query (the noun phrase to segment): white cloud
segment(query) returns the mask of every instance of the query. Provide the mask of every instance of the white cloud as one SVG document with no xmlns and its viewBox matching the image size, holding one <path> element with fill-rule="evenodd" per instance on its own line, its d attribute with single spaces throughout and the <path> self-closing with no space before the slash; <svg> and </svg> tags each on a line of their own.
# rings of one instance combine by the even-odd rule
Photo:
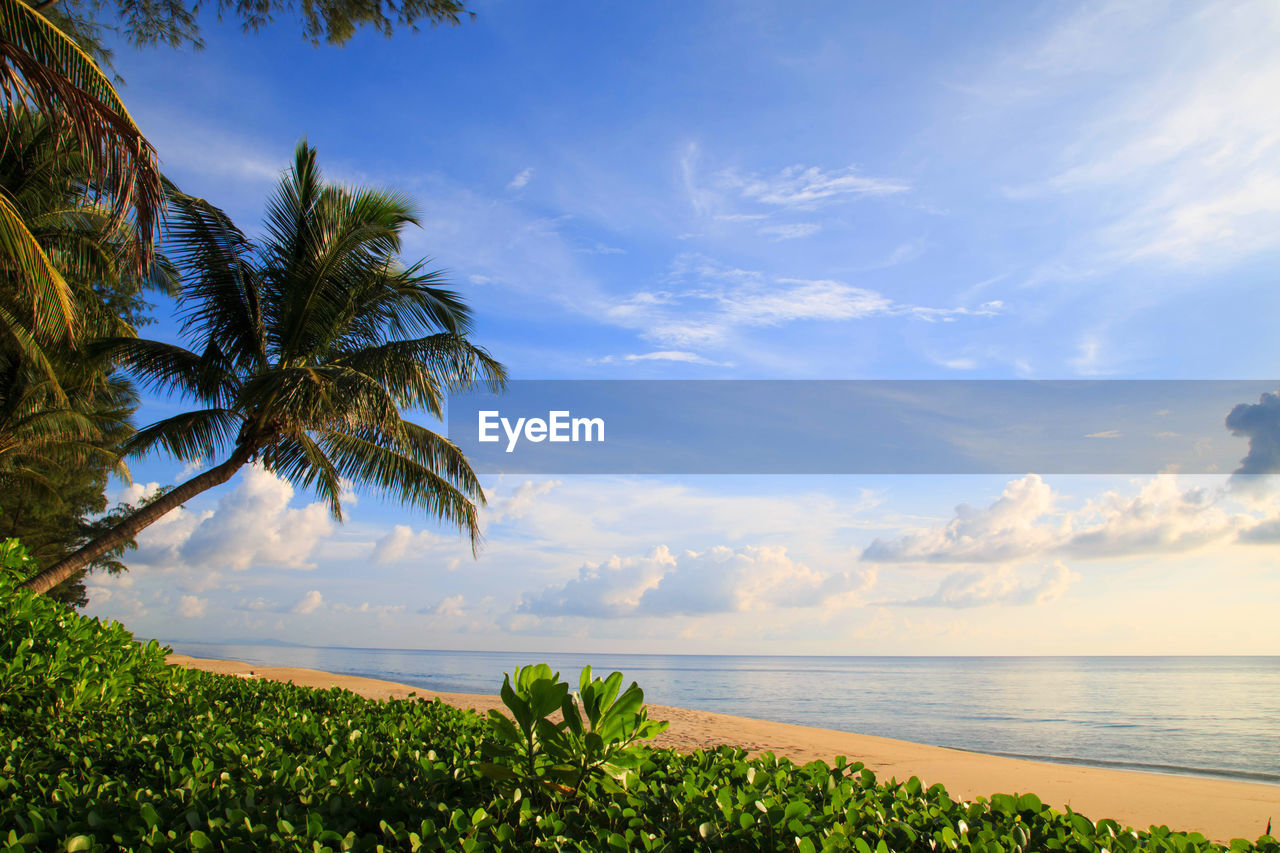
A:
<svg viewBox="0 0 1280 853">
<path fill-rule="evenodd" d="M 1083 437 L 1093 439 L 1113 439 L 1122 437 L 1122 433 L 1117 430 L 1110 429 L 1087 434 Z"/>
<path fill-rule="evenodd" d="M 461 594 L 447 597 L 436 606 L 430 610 L 431 614 L 459 618 L 465 615 L 464 605 L 465 603 L 465 597 Z"/>
<path fill-rule="evenodd" d="M 124 503 L 132 505 L 137 505 L 155 496 L 160 488 L 160 484 L 156 482 L 143 483 L 133 482 L 122 487 L 114 496 L 113 503 Z"/>
<path fill-rule="evenodd" d="M 538 498 L 547 494 L 562 484 L 560 480 L 545 480 L 539 482 L 525 481 L 509 495 L 497 494 L 489 497 L 487 507 L 482 510 L 487 520 L 497 522 L 521 519 L 533 508 Z"/>
<path fill-rule="evenodd" d="M 518 190 L 523 188 L 528 185 L 534 174 L 534 169 L 531 167 L 527 167 L 515 175 L 507 185 L 508 190 Z"/>
<path fill-rule="evenodd" d="M 416 532 L 409 525 L 395 525 L 391 532 L 377 540 L 374 551 L 374 559 L 379 564 L 393 564 L 417 557 L 422 552 L 431 550 L 447 540 L 431 530 L 423 530 Z"/>
<path fill-rule="evenodd" d="M 376 605 L 369 602 L 363 602 L 358 605 L 350 605 L 343 603 L 334 603 L 330 608 L 336 613 L 356 613 L 373 614 L 381 616 L 386 616 L 403 612 L 407 609 L 405 605 Z"/>
<path fill-rule="evenodd" d="M 809 209 L 829 201 L 867 196 L 879 196 L 903 193 L 911 188 L 903 181 L 864 176 L 853 167 L 828 171 L 812 166 L 792 165 L 773 175 L 766 176 L 755 173 L 741 173 L 735 170 L 724 170 L 717 175 L 715 183 L 719 188 L 736 192 L 744 199 L 777 207 Z"/>
<path fill-rule="evenodd" d="M 666 546 L 660 546 L 644 557 L 613 557 L 603 563 L 588 563 L 580 569 L 577 577 L 524 598 L 516 612 L 539 616 L 576 616 L 592 618 L 738 613 L 812 607 L 821 607 L 837 600 L 847 604 L 875 581 L 870 572 L 818 571 L 792 559 L 783 546 L 748 546 L 737 550 L 720 545 L 702 552 L 686 551 L 675 557 Z"/>
<path fill-rule="evenodd" d="M 1052 490 L 1039 475 L 1032 474 L 1007 484 L 1000 498 L 986 508 L 977 509 L 967 504 L 956 506 L 954 519 L 944 525 L 905 534 L 898 538 L 889 540 L 877 539 L 863 551 L 862 560 L 876 562 L 960 562 L 979 563 L 1002 562 L 1024 558 L 1045 550 L 1060 539 L 1060 532 L 1042 523 L 1053 508 Z"/>
<path fill-rule="evenodd" d="M 204 616 L 208 602 L 208 600 L 200 598 L 194 595 L 181 595 L 178 611 L 181 616 L 188 619 L 196 619 Z"/>
<path fill-rule="evenodd" d="M 1088 502 L 1083 509 L 1071 515 L 1069 533 L 1057 548 L 1060 554 L 1082 558 L 1109 558 L 1158 553 L 1181 553 L 1229 540 L 1252 521 L 1246 516 L 1230 513 L 1217 504 L 1221 495 L 1202 488 L 1180 489 L 1174 476 L 1163 475 L 1152 478 L 1131 498 L 1111 492 Z"/>
<path fill-rule="evenodd" d="M 1181 489 L 1173 475 L 1160 475 L 1148 480 L 1132 497 L 1109 491 L 1074 510 L 1056 510 L 1052 490 L 1037 474 L 1008 483 L 1001 497 L 986 508 L 976 509 L 964 503 L 956 508 L 955 518 L 945 524 L 906 533 L 890 540 L 877 539 L 862 552 L 862 560 L 884 563 L 1006 563 L 1038 557 L 1055 556 L 1082 559 L 1113 559 L 1145 554 L 1187 553 L 1214 544 L 1226 544 L 1257 521 L 1253 516 L 1231 511 L 1223 505 L 1226 493 L 1202 488 Z"/>
<path fill-rule="evenodd" d="M 733 366 L 731 362 L 717 362 L 692 352 L 677 350 L 663 350 L 640 354 L 627 354 L 619 356 L 606 356 L 592 361 L 593 364 L 608 364 L 621 362 L 668 362 L 683 363 L 710 366 Z"/>
<path fill-rule="evenodd" d="M 291 610 L 292 613 L 304 615 L 312 614 L 324 606 L 323 595 L 317 590 L 310 590 L 295 604 Z"/>
<path fill-rule="evenodd" d="M 179 481 L 184 481 L 204 470 L 207 465 L 207 461 L 202 458 L 186 462 L 177 474 L 175 479 Z"/>
<path fill-rule="evenodd" d="M 814 280 L 767 276 L 761 272 L 727 267 L 696 254 L 684 254 L 675 261 L 665 283 L 669 289 L 640 291 L 603 309 L 602 318 L 617 325 L 637 330 L 641 336 L 673 349 L 686 350 L 694 348 L 724 346 L 735 332 L 744 329 L 764 328 L 805 321 L 856 321 L 874 317 L 903 316 L 931 322 L 952 320 L 964 316 L 993 316 L 1002 312 L 1003 304 L 996 300 L 974 307 L 938 308 L 899 303 L 878 292 L 836 280 L 824 279 Z"/>
<path fill-rule="evenodd" d="M 289 483 L 257 466 L 245 466 L 231 490 L 222 495 L 214 509 L 197 512 L 181 507 L 166 514 L 138 535 L 138 551 L 128 557 L 130 565 L 164 570 L 183 569 L 198 571 L 206 575 L 223 568 L 242 571 L 259 565 L 299 569 L 313 568 L 310 557 L 316 545 L 332 533 L 333 523 L 325 504 L 317 502 L 298 508 L 289 507 L 294 491 Z"/>
<path fill-rule="evenodd" d="M 940 607 L 958 609 L 997 605 L 1041 605 L 1061 597 L 1080 577 L 1061 562 L 1056 562 L 1036 578 L 1025 578 L 1009 566 L 982 568 L 955 572 L 944 578 L 935 592 L 929 595 L 909 600 L 885 603 L 900 606 Z"/>
<path fill-rule="evenodd" d="M 761 227 L 758 231 L 761 235 L 771 237 L 776 241 L 795 239 L 811 236 L 821 231 L 823 227 L 816 223 L 792 223 Z"/>
<path fill-rule="evenodd" d="M 657 585 L 667 571 L 675 567 L 676 561 L 666 546 L 658 546 L 648 556 L 622 558 L 616 555 L 602 563 L 587 563 L 579 571 L 577 576 L 560 585 L 549 587 L 535 595 L 526 596 L 517 609 L 521 613 L 545 616 L 582 616 L 592 618 L 607 618 L 632 615 L 636 612 L 645 593 Z"/>
<path fill-rule="evenodd" d="M 256 465 L 243 468 L 237 486 L 220 499 L 216 509 L 201 520 L 180 548 L 180 556 L 185 564 L 195 567 L 225 567 L 242 572 L 252 566 L 271 565 L 288 568 L 309 569 L 315 566 L 309 559 L 316 544 L 332 532 L 333 523 L 325 503 L 315 502 L 298 509 L 289 506 L 294 494 L 293 486 L 285 480 Z"/>
<path fill-rule="evenodd" d="M 593 246 L 576 248 L 574 251 L 584 254 L 593 255 L 620 255 L 627 254 L 626 250 L 618 247 L 609 246 L 600 242 L 596 242 Z"/>
</svg>

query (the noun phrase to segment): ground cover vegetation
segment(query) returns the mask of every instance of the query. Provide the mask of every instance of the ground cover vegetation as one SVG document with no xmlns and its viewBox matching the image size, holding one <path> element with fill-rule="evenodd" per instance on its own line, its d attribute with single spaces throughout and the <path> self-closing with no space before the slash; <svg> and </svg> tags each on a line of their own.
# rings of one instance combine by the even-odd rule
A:
<svg viewBox="0 0 1280 853">
<path fill-rule="evenodd" d="M 795 764 L 768 754 L 755 758 L 728 747 L 686 754 L 637 744 L 662 727 L 645 716 L 642 691 L 615 674 L 601 680 L 584 671 L 576 693 L 545 666 L 518 669 L 502 688 L 511 716 L 484 717 L 430 700 L 372 701 L 339 689 L 324 691 L 168 667 L 158 643 L 137 643 L 121 625 L 82 617 L 17 585 L 34 564 L 12 540 L 0 549 L 0 780 L 0 848 L 10 851 L 220 850 L 355 851 L 484 850 L 850 850 L 866 853 L 894 851 L 1250 851 L 1280 853 L 1277 839 L 1236 840 L 1227 848 L 1163 827 L 1140 831 L 1050 808 L 1031 793 L 957 802 L 939 785 L 879 780 L 857 762 Z"/>
</svg>

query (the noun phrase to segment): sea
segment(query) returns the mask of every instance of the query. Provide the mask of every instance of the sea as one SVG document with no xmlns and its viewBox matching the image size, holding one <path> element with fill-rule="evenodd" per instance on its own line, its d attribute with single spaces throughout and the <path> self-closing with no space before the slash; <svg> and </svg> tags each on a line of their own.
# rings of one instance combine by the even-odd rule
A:
<svg viewBox="0 0 1280 853">
<path fill-rule="evenodd" d="M 506 672 L 518 665 L 547 662 L 573 685 L 585 664 L 599 676 L 615 670 L 641 686 L 648 702 L 888 737 L 997 755 L 1083 765 L 1280 784 L 1280 656 L 1191 657 L 871 657 L 603 654 L 442 651 L 169 642 L 175 651 L 192 656 L 238 660 L 253 664 L 302 667 L 389 680 L 443 692 L 496 693 Z"/>
</svg>

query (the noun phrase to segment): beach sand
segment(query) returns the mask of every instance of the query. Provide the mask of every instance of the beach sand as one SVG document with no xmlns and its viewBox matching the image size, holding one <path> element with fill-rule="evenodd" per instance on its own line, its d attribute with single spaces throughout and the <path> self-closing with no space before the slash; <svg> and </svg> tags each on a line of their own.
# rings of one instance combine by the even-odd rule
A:
<svg viewBox="0 0 1280 853">
<path fill-rule="evenodd" d="M 1107 769 L 1006 758 L 886 738 L 651 704 L 649 718 L 670 721 L 670 728 L 651 743 L 686 751 L 726 744 L 746 749 L 753 754 L 770 751 L 799 763 L 820 760 L 830 763 L 837 754 L 863 763 L 881 779 L 919 777 L 925 784 L 943 783 L 953 798 L 968 800 L 997 793 L 1034 793 L 1052 807 L 1070 807 L 1094 820 L 1111 818 L 1122 824 L 1141 828 L 1164 825 L 1176 830 L 1197 831 L 1223 844 L 1236 837 L 1257 840 L 1273 817 L 1280 823 L 1280 786 L 1265 784 Z M 402 699 L 411 694 L 482 712 L 503 706 L 496 695 L 440 693 L 397 683 L 299 668 L 261 666 L 230 661 L 193 658 L 175 653 L 168 662 L 211 672 L 284 681 L 315 688 L 341 687 L 373 699 Z"/>
</svg>

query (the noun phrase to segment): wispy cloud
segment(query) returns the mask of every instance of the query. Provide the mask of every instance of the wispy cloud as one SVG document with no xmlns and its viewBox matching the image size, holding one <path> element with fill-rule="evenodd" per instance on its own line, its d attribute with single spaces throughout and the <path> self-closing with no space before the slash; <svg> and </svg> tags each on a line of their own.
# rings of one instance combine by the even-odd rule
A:
<svg viewBox="0 0 1280 853">
<path fill-rule="evenodd" d="M 531 167 L 527 167 L 518 173 L 511 179 L 507 185 L 507 189 L 512 190 L 517 190 L 522 189 L 528 185 L 534 174 L 535 170 Z"/>
<path fill-rule="evenodd" d="M 596 359 L 591 363 L 600 364 L 611 364 L 621 362 L 667 362 L 691 364 L 707 366 L 732 366 L 732 362 L 722 362 L 714 361 L 692 352 L 677 350 L 663 350 L 640 354 L 628 354 L 617 356 L 611 355 Z"/>
<path fill-rule="evenodd" d="M 864 175 L 853 167 L 828 171 L 816 166 L 797 165 L 787 167 L 772 175 L 725 170 L 716 174 L 715 183 L 719 188 L 733 192 L 745 199 L 767 205 L 786 208 L 811 209 L 828 202 L 866 196 L 883 196 L 907 192 L 911 188 L 907 182 Z"/>
<path fill-rule="evenodd" d="M 1065 165 L 1039 180 L 1014 189 L 1014 197 L 1060 196 L 1093 198 L 1101 216 L 1092 227 L 1097 262 L 1229 263 L 1280 244 L 1280 114 L 1272 107 L 1280 84 L 1280 56 L 1273 47 L 1280 38 L 1280 12 L 1274 4 L 1227 1 L 1193 5 L 1116 1 L 1078 5 L 1018 58 L 1003 64 L 1002 73 L 1034 88 L 1035 96 L 1020 107 L 1102 90 L 1108 94 L 1091 98 L 1076 135 L 1065 138 L 1057 155 L 1045 159 Z"/>
<path fill-rule="evenodd" d="M 777 241 L 801 238 L 811 236 L 821 231 L 822 225 L 815 223 L 790 223 L 763 227 L 759 229 L 759 234 L 771 237 Z"/>
<path fill-rule="evenodd" d="M 899 303 L 876 291 L 831 279 L 813 280 L 770 276 L 761 272 L 727 267 L 699 255 L 689 254 L 678 258 L 665 282 L 665 289 L 638 292 L 603 309 L 602 317 L 609 322 L 639 331 L 644 338 L 680 351 L 725 346 L 732 335 L 742 329 L 773 327 L 801 321 L 855 321 L 875 317 L 908 317 L 929 322 L 950 322 L 962 317 L 989 317 L 1001 313 L 1004 305 L 997 300 L 972 307 L 962 306 L 943 308 Z"/>
</svg>

